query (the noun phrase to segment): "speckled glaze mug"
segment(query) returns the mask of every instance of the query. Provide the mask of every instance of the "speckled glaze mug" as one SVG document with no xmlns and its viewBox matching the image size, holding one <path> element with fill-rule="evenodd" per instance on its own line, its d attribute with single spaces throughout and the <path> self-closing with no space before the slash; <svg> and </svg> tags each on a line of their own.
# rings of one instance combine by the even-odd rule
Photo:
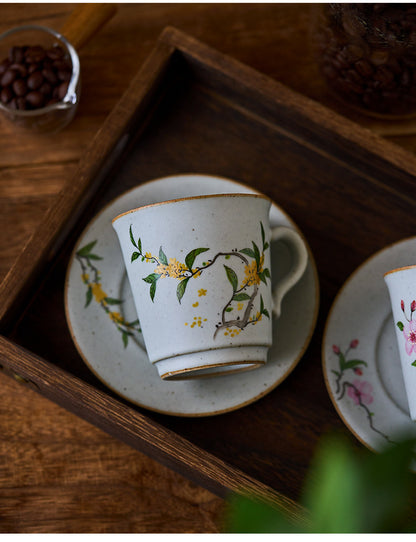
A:
<svg viewBox="0 0 416 542">
<path fill-rule="evenodd" d="M 271 200 L 264 196 L 255 194 L 222 194 L 185 198 L 149 205 L 124 213 L 113 219 L 112 223 L 118 237 L 149 359 L 156 367 L 161 378 L 175 380 L 232 373 L 259 367 L 266 363 L 268 350 L 272 343 L 272 315 L 279 315 L 282 297 L 298 282 L 304 272 L 308 259 L 307 249 L 301 236 L 292 229 L 281 226 L 271 229 L 269 223 Z M 293 257 L 291 268 L 272 291 L 271 282 L 270 257 L 271 244 L 276 240 L 287 244 Z"/>
<path fill-rule="evenodd" d="M 416 422 L 416 265 L 394 269 L 385 273 L 384 278 L 389 291 L 396 334 L 397 344 L 399 349 L 401 365 L 409 407 L 411 419 Z"/>
</svg>

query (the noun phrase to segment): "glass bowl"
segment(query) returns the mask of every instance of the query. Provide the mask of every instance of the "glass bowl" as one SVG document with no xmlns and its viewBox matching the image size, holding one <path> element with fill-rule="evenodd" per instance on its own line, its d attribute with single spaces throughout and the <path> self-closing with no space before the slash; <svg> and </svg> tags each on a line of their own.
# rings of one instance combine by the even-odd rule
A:
<svg viewBox="0 0 416 542">
<path fill-rule="evenodd" d="M 0 111 L 2 116 L 16 127 L 36 132 L 52 133 L 61 130 L 72 120 L 78 106 L 80 89 L 80 64 L 78 55 L 73 46 L 59 33 L 49 28 L 36 25 L 24 25 L 9 30 L 0 35 L 0 64 L 12 68 L 19 73 L 19 65 L 22 66 L 21 56 L 28 47 L 34 51 L 38 45 L 46 51 L 59 51 L 66 64 L 71 64 L 71 72 L 67 72 L 65 84 L 59 96 L 54 98 L 54 103 L 47 103 L 40 107 L 29 109 L 19 109 L 15 100 L 7 101 L 7 95 L 2 100 L 0 95 Z M 36 69 L 36 54 L 31 57 L 33 64 L 32 70 Z M 0 76 L 0 83 L 7 68 L 2 67 L 3 72 Z M 42 70 L 42 64 L 38 64 L 38 70 Z"/>
</svg>

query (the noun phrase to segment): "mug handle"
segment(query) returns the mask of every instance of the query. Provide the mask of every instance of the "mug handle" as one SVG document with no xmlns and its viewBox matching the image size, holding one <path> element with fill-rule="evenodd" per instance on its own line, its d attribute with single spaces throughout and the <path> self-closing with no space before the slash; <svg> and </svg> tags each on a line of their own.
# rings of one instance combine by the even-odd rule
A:
<svg viewBox="0 0 416 542">
<path fill-rule="evenodd" d="M 294 258 L 290 271 L 281 279 L 279 283 L 272 291 L 272 313 L 274 317 L 279 318 L 281 311 L 281 305 L 283 298 L 286 294 L 300 279 L 304 274 L 308 261 L 308 251 L 305 243 L 300 234 L 294 230 L 284 226 L 278 226 L 271 229 L 271 242 L 282 241 L 289 245 Z"/>
</svg>

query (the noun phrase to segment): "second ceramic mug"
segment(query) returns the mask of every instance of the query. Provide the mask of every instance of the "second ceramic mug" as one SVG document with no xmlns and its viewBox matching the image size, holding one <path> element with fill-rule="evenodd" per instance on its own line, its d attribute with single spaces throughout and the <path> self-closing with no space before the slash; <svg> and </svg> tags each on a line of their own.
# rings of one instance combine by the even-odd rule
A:
<svg viewBox="0 0 416 542">
<path fill-rule="evenodd" d="M 307 248 L 301 236 L 292 229 L 282 226 L 271 229 L 269 223 L 270 198 L 255 194 L 220 194 L 185 198 L 144 206 L 127 212 L 114 218 L 112 223 L 119 240 L 149 360 L 155 365 L 161 378 L 170 380 L 224 374 L 258 367 L 266 363 L 268 350 L 272 343 L 272 315 L 279 315 L 282 297 L 302 278 L 308 259 Z M 287 244 L 293 256 L 291 268 L 272 291 L 270 261 L 271 243 L 279 240 Z"/>
<path fill-rule="evenodd" d="M 384 274 L 384 279 L 389 292 L 396 335 L 397 344 L 399 351 L 402 372 L 407 396 L 411 419 L 416 422 L 416 396 L 415 392 L 416 386 L 416 265 L 394 269 L 389 271 Z"/>
</svg>

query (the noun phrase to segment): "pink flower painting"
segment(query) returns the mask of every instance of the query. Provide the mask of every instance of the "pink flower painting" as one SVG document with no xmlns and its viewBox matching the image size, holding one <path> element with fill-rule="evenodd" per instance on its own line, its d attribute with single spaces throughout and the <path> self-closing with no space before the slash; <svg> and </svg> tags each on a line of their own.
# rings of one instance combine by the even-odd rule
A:
<svg viewBox="0 0 416 542">
<path fill-rule="evenodd" d="M 373 398 L 372 394 L 373 390 L 371 384 L 368 382 L 355 379 L 352 384 L 348 388 L 347 395 L 352 398 L 355 404 L 370 404 L 373 402 Z"/>
<path fill-rule="evenodd" d="M 405 304 L 404 300 L 401 300 L 401 308 L 404 317 L 404 321 L 397 321 L 397 327 L 402 331 L 405 341 L 405 348 L 407 355 L 411 356 L 414 352 L 416 355 L 416 320 L 413 320 L 413 314 L 416 310 L 416 300 L 412 300 L 410 303 L 410 308 L 409 315 L 406 314 Z M 416 358 L 411 365 L 416 366 Z"/>
<path fill-rule="evenodd" d="M 414 352 L 416 353 L 416 321 L 411 320 L 411 321 L 404 323 L 403 328 L 403 333 L 406 341 L 405 344 L 405 349 L 407 354 L 410 355 Z"/>
</svg>

